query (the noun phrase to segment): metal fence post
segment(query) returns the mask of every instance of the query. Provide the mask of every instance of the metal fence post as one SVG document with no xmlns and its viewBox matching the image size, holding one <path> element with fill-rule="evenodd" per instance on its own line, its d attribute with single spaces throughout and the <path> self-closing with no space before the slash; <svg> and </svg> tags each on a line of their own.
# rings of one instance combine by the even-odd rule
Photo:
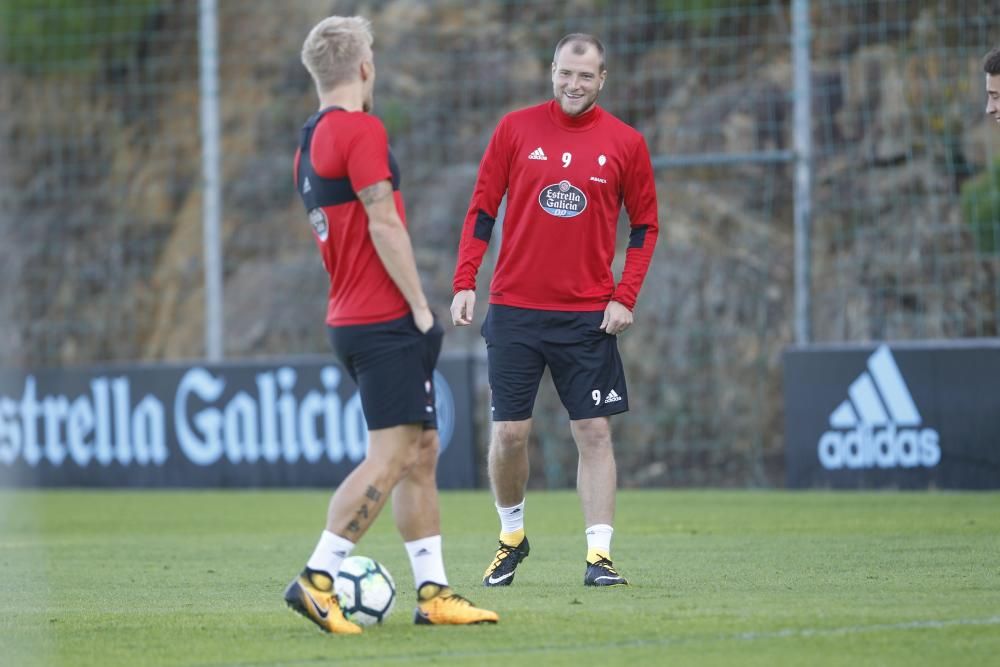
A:
<svg viewBox="0 0 1000 667">
<path fill-rule="evenodd" d="M 812 177 L 811 82 L 809 0 L 792 0 L 792 51 L 794 71 L 793 89 L 794 111 L 794 152 L 795 158 L 794 181 L 794 288 L 795 338 L 798 345 L 807 343 L 812 339 L 811 324 L 811 303 L 810 299 L 811 267 L 810 243 L 812 208 L 811 194 Z"/>
<path fill-rule="evenodd" d="M 222 262 L 220 233 L 221 213 L 220 141 L 218 59 L 217 0 L 200 0 L 199 23 L 200 95 L 203 176 L 203 224 L 205 295 L 205 354 L 208 361 L 217 362 L 223 358 Z"/>
</svg>

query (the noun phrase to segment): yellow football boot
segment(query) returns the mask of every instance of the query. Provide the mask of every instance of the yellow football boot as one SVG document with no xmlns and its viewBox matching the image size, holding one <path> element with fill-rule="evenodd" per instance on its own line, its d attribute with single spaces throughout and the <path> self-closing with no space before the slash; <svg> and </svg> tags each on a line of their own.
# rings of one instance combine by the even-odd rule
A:
<svg viewBox="0 0 1000 667">
<path fill-rule="evenodd" d="M 293 611 L 303 616 L 314 623 L 325 632 L 333 634 L 362 634 L 362 628 L 344 618 L 337 595 L 333 589 L 333 581 L 324 573 L 306 569 L 290 583 L 284 594 L 285 603 Z"/>
<path fill-rule="evenodd" d="M 418 592 L 418 605 L 415 612 L 414 623 L 420 625 L 459 625 L 488 623 L 493 624 L 497 623 L 499 619 L 496 612 L 475 607 L 469 600 L 453 592 L 450 587 L 428 582 L 422 585 Z"/>
</svg>

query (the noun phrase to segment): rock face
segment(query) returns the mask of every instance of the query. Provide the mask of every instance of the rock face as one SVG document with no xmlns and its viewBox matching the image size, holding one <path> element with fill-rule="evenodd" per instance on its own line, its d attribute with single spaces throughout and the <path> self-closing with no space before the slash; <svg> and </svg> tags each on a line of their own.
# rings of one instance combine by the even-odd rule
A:
<svg viewBox="0 0 1000 667">
<path fill-rule="evenodd" d="M 40 76 L 13 68 L 0 81 L 0 280 L 17 288 L 0 290 L 0 360 L 32 367 L 107 361 L 197 358 L 202 354 L 203 291 L 196 3 L 163 3 L 136 41 L 134 57 L 81 74 L 63 66 Z M 818 341 L 997 336 L 1000 311 L 997 256 L 978 253 L 958 208 L 958 187 L 989 161 L 991 136 L 981 119 L 978 58 L 988 45 L 967 43 L 954 4 L 885 3 L 886 15 L 833 2 L 815 4 L 813 126 L 816 149 L 812 257 L 814 334 Z M 613 420 L 623 485 L 773 485 L 782 483 L 781 351 L 793 340 L 793 251 L 791 166 L 738 164 L 660 170 L 657 175 L 663 234 L 637 308 L 635 327 L 619 339 L 629 378 L 631 413 Z M 446 314 L 460 229 L 484 145 L 501 113 L 548 98 L 551 49 L 560 34 L 583 27 L 547 6 L 396 2 L 338 4 L 339 13 L 366 12 L 374 21 L 378 72 L 376 111 L 384 121 L 403 169 L 403 189 L 419 266 L 438 315 Z M 307 3 L 260 2 L 221 3 L 220 27 L 223 148 L 226 355 L 231 358 L 325 352 L 325 276 L 290 181 L 299 125 L 315 109 L 315 93 L 297 58 L 302 38 L 322 15 Z M 649 4 L 624 3 L 614 11 L 596 1 L 571 3 L 576 16 L 608 42 L 610 75 L 601 103 L 644 132 L 655 156 L 791 150 L 791 79 L 784 9 L 704 22 L 650 14 Z M 572 485 L 577 457 L 559 400 L 546 379 L 537 403 L 532 486 Z M 448 332 L 449 351 L 483 354 L 476 326 Z M 481 273 L 480 304 L 485 304 L 491 255 Z"/>
</svg>

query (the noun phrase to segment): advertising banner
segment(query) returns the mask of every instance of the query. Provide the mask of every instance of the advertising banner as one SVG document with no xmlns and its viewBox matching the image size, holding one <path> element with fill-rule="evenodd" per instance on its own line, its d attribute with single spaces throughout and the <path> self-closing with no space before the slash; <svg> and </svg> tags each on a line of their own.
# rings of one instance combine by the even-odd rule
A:
<svg viewBox="0 0 1000 667">
<path fill-rule="evenodd" d="M 349 375 L 329 359 L 304 358 L 286 361 L 199 365 L 137 365 L 27 372 L 0 369 L 0 487 L 329 487 L 337 484 L 366 456 L 368 434 L 358 392 Z M 441 488 L 473 488 L 476 484 L 469 360 L 442 359 L 435 374 L 436 404 L 441 445 L 437 480 Z"/>
<path fill-rule="evenodd" d="M 784 386 L 786 433 L 786 484 L 792 488 L 821 487 L 829 488 L 974 489 L 1000 489 L 1000 341 L 989 339 L 917 343 L 887 343 L 858 346 L 811 346 L 786 350 L 784 357 Z"/>
</svg>

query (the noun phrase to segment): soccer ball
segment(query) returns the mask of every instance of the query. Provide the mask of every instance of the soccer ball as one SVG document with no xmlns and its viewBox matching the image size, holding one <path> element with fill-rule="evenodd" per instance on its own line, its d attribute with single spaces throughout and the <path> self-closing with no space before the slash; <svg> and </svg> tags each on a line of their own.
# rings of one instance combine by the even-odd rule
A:
<svg viewBox="0 0 1000 667">
<path fill-rule="evenodd" d="M 341 607 L 346 619 L 362 626 L 368 626 L 381 623 L 388 617 L 394 607 L 396 592 L 394 581 L 388 570 L 383 565 L 371 558 L 362 556 L 351 556 L 344 560 L 335 580 L 335 590 L 339 595 Z"/>
</svg>

